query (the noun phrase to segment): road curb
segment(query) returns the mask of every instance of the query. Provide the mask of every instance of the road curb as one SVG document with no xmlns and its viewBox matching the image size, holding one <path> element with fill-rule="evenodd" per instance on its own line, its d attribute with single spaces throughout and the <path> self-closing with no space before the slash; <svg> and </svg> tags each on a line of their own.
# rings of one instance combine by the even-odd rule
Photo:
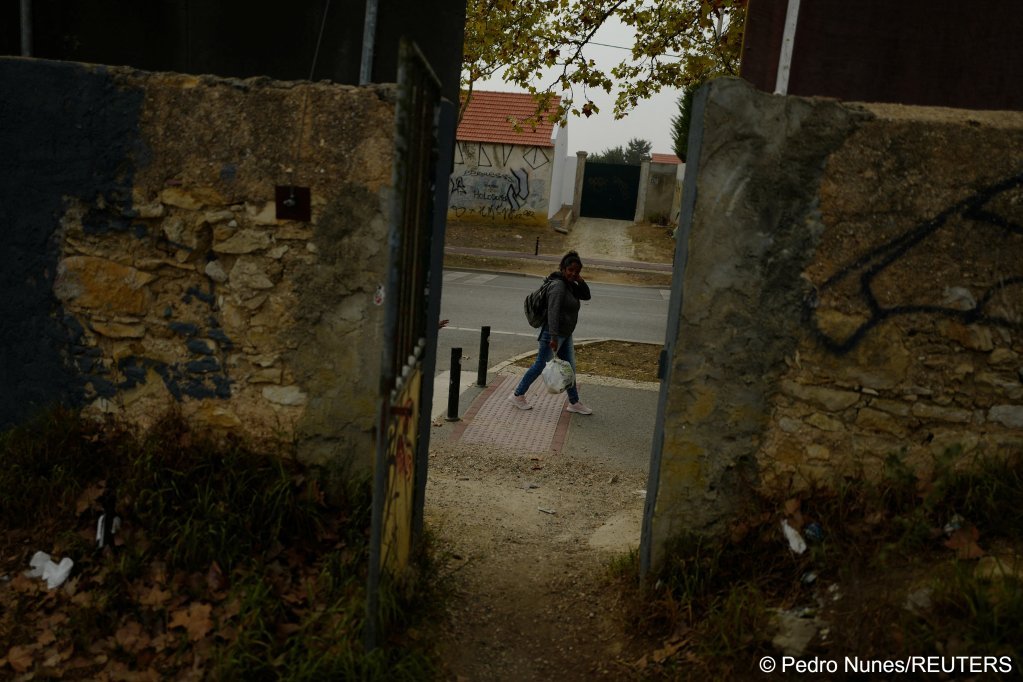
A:
<svg viewBox="0 0 1023 682">
<path fill-rule="evenodd" d="M 660 390 L 660 382 L 646 382 L 580 373 L 576 376 L 587 383 L 597 385 L 641 390 L 656 391 Z M 492 367 L 488 368 L 488 373 L 501 374 L 511 374 L 508 368 L 513 366 L 520 360 L 533 356 L 536 352 L 530 351 L 505 360 Z M 612 341 L 628 343 L 647 343 L 645 342 L 623 341 L 619 339 L 604 338 L 586 339 L 573 344 L 577 347 Z"/>
<path fill-rule="evenodd" d="M 649 263 L 638 261 L 613 260 L 597 258 L 586 258 L 585 267 L 590 270 L 599 270 L 640 274 L 662 274 L 671 275 L 674 270 L 673 264 L 661 263 Z M 541 264 L 547 263 L 556 264 L 560 262 L 561 256 L 554 255 L 534 254 L 465 247 L 445 246 L 444 255 L 455 255 L 471 257 L 516 260 Z"/>
</svg>

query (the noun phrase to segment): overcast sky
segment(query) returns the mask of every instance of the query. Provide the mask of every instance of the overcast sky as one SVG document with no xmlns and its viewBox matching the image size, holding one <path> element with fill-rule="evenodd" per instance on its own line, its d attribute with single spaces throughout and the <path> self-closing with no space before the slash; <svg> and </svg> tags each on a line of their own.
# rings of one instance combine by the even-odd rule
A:
<svg viewBox="0 0 1023 682">
<path fill-rule="evenodd" d="M 643 101 L 623 119 L 614 120 L 613 109 L 616 92 L 607 94 L 600 90 L 590 89 L 587 94 L 600 108 L 600 112 L 588 118 L 570 115 L 568 122 L 568 153 L 573 156 L 576 151 L 601 152 L 610 147 L 625 146 L 631 138 L 645 139 L 652 143 L 652 152 L 673 154 L 673 144 L 671 134 L 671 120 L 678 112 L 677 102 L 680 91 L 666 88 L 653 97 Z M 592 42 L 628 47 L 633 43 L 632 30 L 613 20 L 600 28 Z M 607 71 L 630 53 L 626 50 L 592 44 L 586 47 L 586 56 L 596 61 L 598 66 Z M 515 91 L 519 89 L 496 78 L 476 84 L 477 89 L 501 91 Z M 577 85 L 575 92 L 577 107 L 585 102 L 582 88 Z M 536 85 L 544 87 L 554 79 L 554 71 L 550 76 Z"/>
</svg>

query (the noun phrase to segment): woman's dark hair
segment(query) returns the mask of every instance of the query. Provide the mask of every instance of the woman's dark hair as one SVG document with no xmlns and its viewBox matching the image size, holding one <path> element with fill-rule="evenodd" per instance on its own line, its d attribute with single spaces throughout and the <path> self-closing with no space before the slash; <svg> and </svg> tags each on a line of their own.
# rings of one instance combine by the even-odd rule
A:
<svg viewBox="0 0 1023 682">
<path fill-rule="evenodd" d="M 563 270 L 568 267 L 573 263 L 577 263 L 582 269 L 583 265 L 582 262 L 577 252 L 573 250 L 565 254 L 560 261 L 559 269 Z"/>
</svg>

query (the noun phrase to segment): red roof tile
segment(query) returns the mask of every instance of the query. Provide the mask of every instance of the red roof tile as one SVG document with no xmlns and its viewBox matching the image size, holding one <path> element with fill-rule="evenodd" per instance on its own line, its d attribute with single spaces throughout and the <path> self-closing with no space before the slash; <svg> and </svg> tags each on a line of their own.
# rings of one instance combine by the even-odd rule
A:
<svg viewBox="0 0 1023 682">
<path fill-rule="evenodd" d="M 657 163 L 672 164 L 677 165 L 682 163 L 681 159 L 676 154 L 658 153 L 651 153 L 651 163 Z"/>
<path fill-rule="evenodd" d="M 508 118 L 514 118 L 521 121 L 535 113 L 537 104 L 533 96 L 528 93 L 499 92 L 474 90 L 467 109 L 457 129 L 457 140 L 462 141 L 491 142 L 546 147 L 552 147 L 551 138 L 554 124 L 545 116 L 534 131 L 528 124 L 520 123 L 521 131 L 517 132 Z M 555 111 L 561 98 L 554 96 L 547 112 Z"/>
</svg>

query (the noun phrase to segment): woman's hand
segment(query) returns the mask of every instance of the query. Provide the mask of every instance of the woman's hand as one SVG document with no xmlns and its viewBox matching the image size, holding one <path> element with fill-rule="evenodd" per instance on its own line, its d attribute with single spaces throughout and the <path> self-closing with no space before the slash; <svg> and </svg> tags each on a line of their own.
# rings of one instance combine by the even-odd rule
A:
<svg viewBox="0 0 1023 682">
<path fill-rule="evenodd" d="M 557 351 L 558 347 L 558 343 L 556 339 L 552 338 L 549 342 L 549 346 L 552 350 Z"/>
</svg>

